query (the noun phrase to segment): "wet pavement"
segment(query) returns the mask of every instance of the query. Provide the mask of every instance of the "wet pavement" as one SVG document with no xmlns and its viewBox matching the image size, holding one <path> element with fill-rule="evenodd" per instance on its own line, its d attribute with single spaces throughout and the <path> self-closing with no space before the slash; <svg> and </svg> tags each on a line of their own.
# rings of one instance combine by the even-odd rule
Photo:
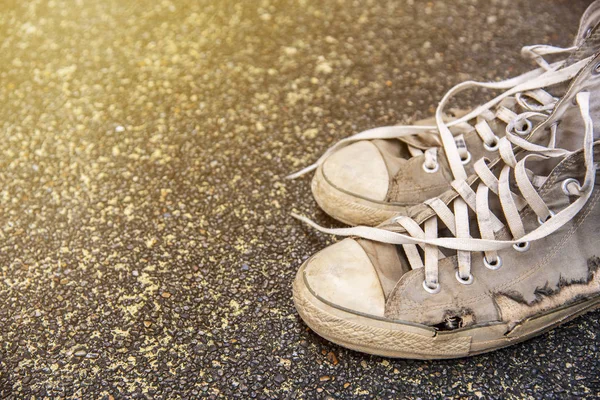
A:
<svg viewBox="0 0 600 400">
<path fill-rule="evenodd" d="M 368 128 L 429 116 L 446 89 L 467 78 L 490 80 L 516 75 L 533 67 L 518 56 L 521 45 L 540 43 L 569 46 L 588 1 L 476 1 L 319 1 L 315 0 L 199 1 L 6 1 L 0 14 L 0 396 L 4 398 L 308 398 L 434 398 L 438 397 L 531 398 L 591 397 L 600 395 L 599 312 L 591 313 L 545 335 L 501 351 L 468 359 L 431 362 L 383 359 L 348 351 L 319 338 L 301 322 L 292 304 L 291 283 L 299 263 L 335 239 L 312 231 L 289 217 L 292 210 L 303 213 L 326 225 L 338 225 L 318 210 L 311 196 L 308 177 L 289 182 L 283 176 L 313 162 L 329 145 L 346 136 Z M 460 106 L 474 105 L 491 94 L 483 92 L 463 96 Z"/>
</svg>

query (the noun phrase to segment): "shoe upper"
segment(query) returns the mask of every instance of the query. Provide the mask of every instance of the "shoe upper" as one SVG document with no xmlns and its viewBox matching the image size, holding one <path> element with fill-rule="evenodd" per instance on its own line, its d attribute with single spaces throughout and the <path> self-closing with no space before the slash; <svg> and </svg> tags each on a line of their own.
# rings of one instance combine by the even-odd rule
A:
<svg viewBox="0 0 600 400">
<path fill-rule="evenodd" d="M 495 271 L 485 266 L 484 253 L 471 253 L 471 273 L 474 281 L 466 286 L 457 279 L 457 256 L 450 256 L 439 261 L 439 281 L 441 288 L 440 293 L 432 294 L 422 288 L 425 278 L 424 269 L 413 270 L 403 276 L 386 296 L 385 318 L 397 320 L 413 321 L 432 326 L 442 324 L 449 318 L 458 317 L 462 319 L 461 326 L 501 321 L 514 323 L 543 312 L 551 310 L 582 298 L 600 295 L 600 275 L 598 271 L 600 260 L 598 250 L 598 224 L 600 220 L 600 190 L 596 189 L 587 204 L 576 217 L 553 234 L 542 239 L 530 242 L 526 251 L 521 251 L 511 247 L 497 252 L 502 265 Z M 561 183 L 568 179 L 583 179 L 582 170 L 576 165 L 583 162 L 583 154 L 579 153 L 558 166 L 547 185 L 541 188 L 556 210 L 565 209 L 573 198 L 562 192 Z M 530 210 L 523 210 L 521 216 L 528 232 L 538 226 L 537 216 Z M 497 234 L 498 239 L 511 240 L 511 233 L 505 228 Z M 600 144 L 596 144 L 596 155 L 600 157 Z"/>
<path fill-rule="evenodd" d="M 332 185 L 348 194 L 374 201 L 404 205 L 417 204 L 446 191 L 454 178 L 446 155 L 440 148 L 440 139 L 436 132 L 425 132 L 395 139 L 379 139 L 358 141 L 335 152 L 324 160 L 321 167 L 324 178 Z M 494 145 L 498 139 L 504 136 L 508 124 L 519 116 L 516 111 L 526 112 L 513 97 L 505 100 L 499 105 L 495 114 L 491 112 L 450 128 L 460 144 L 460 148 L 465 150 L 463 157 L 466 174 L 473 174 L 473 162 L 482 157 L 497 158 L 498 152 Z M 557 101 L 557 98 L 540 90 L 538 98 L 543 98 L 543 105 L 550 106 Z M 486 146 L 475 128 L 486 129 L 493 138 L 490 141 L 491 146 Z M 529 132 L 535 125 L 543 120 L 539 115 L 522 123 L 531 124 L 525 132 Z M 419 126 L 432 122 L 432 118 L 414 123 Z M 436 152 L 432 160 L 428 159 L 432 149 Z M 449 118 L 445 121 L 452 122 L 456 118 Z"/>
<path fill-rule="evenodd" d="M 321 168 L 322 176 L 329 185 L 346 194 L 378 203 L 406 206 L 420 203 L 432 197 L 439 196 L 451 187 L 451 182 L 461 177 L 455 175 L 456 168 L 450 160 L 452 152 L 460 154 L 461 168 L 467 176 L 474 174 L 474 162 L 485 156 L 494 162 L 499 156 L 497 142 L 509 129 L 525 137 L 548 117 L 557 101 L 564 95 L 571 77 L 567 77 L 562 81 L 552 81 L 547 85 L 529 87 L 526 83 L 539 77 L 543 70 L 556 70 L 556 64 L 549 65 L 541 56 L 569 52 L 568 58 L 561 64 L 561 68 L 567 68 L 594 54 L 600 46 L 600 31 L 597 27 L 600 20 L 600 0 L 588 7 L 581 19 L 578 33 L 572 48 L 562 50 L 547 46 L 531 46 L 523 48 L 523 54 L 539 62 L 541 72 L 537 74 L 533 71 L 511 80 L 513 86 L 496 86 L 506 88 L 523 87 L 519 92 L 515 90 L 492 107 L 478 107 L 479 112 L 460 112 L 456 115 L 445 116 L 444 121 L 454 139 L 454 143 L 444 144 L 435 118 L 417 122 L 411 127 L 430 126 L 428 130 L 403 130 L 396 136 L 385 131 L 380 137 L 368 131 L 343 141 L 324 155 L 317 164 Z M 471 86 L 488 86 L 477 84 Z"/>
<path fill-rule="evenodd" d="M 501 140 L 501 156 L 496 162 L 476 164 L 474 175 L 465 180 L 452 181 L 453 189 L 410 209 L 408 215 L 391 220 L 377 228 L 362 227 L 324 231 L 351 236 L 314 255 L 304 266 L 304 283 L 317 296 L 331 305 L 353 312 L 391 320 L 424 325 L 443 330 L 500 322 L 516 325 L 519 321 L 600 294 L 600 254 L 597 249 L 600 230 L 600 193 L 594 161 L 600 157 L 600 56 L 595 55 L 572 82 L 550 116 L 525 139 L 511 134 Z"/>
</svg>

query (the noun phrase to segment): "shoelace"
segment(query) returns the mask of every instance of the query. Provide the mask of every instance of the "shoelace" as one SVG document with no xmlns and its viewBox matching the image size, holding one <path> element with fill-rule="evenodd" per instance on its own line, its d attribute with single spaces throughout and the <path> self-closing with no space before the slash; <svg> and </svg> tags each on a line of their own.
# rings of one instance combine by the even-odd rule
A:
<svg viewBox="0 0 600 400">
<path fill-rule="evenodd" d="M 536 116 L 545 119 L 553 109 L 558 99 L 541 89 L 536 89 L 521 93 L 515 93 L 515 100 L 526 112 L 518 114 L 505 107 L 499 107 L 494 115 L 491 111 L 483 112 L 477 116 L 477 122 L 474 128 L 486 150 L 492 152 L 498 149 L 499 138 L 494 133 L 487 122 L 497 118 L 507 124 L 507 130 L 511 130 L 522 136 L 526 136 L 533 130 L 533 125 L 528 118 Z M 544 71 L 551 71 L 559 68 L 561 63 L 550 65 L 542 56 L 547 55 L 566 53 L 574 51 L 576 47 L 565 48 L 543 45 L 524 46 L 521 51 L 522 56 L 534 60 Z M 437 147 L 432 147 L 424 151 L 408 144 L 408 151 L 412 157 L 424 154 L 423 169 L 429 173 L 437 172 L 439 167 L 437 160 Z M 454 140 L 460 157 L 461 163 L 466 166 L 471 160 L 471 155 L 468 151 L 463 134 L 454 136 Z M 527 98 L 534 100 L 537 104 L 527 102 Z"/>
<path fill-rule="evenodd" d="M 585 175 L 583 184 L 572 178 L 564 180 L 561 187 L 567 196 L 579 196 L 568 206 L 557 212 L 550 209 L 537 191 L 546 178 L 534 176 L 525 166 L 529 159 L 564 158 L 573 152 L 566 150 L 532 143 L 511 132 L 500 140 L 500 155 L 504 163 L 498 179 L 482 158 L 475 165 L 475 170 L 480 182 L 475 192 L 464 180 L 455 180 L 452 184 L 457 196 L 452 202 L 454 212 L 438 197 L 425 202 L 435 214 L 420 224 L 406 216 L 397 217 L 394 221 L 407 232 L 401 233 L 386 229 L 359 226 L 353 228 L 331 229 L 323 228 L 306 218 L 293 214 L 300 220 L 323 232 L 341 236 L 356 236 L 389 244 L 402 245 L 411 269 L 424 268 L 425 274 L 424 289 L 431 293 L 437 293 L 442 289 L 438 279 L 438 260 L 444 257 L 438 248 L 455 249 L 458 262 L 457 279 L 465 285 L 473 283 L 471 271 L 471 253 L 484 252 L 484 265 L 491 270 L 499 269 L 503 263 L 497 251 L 513 246 L 517 251 L 527 251 L 530 242 L 546 237 L 556 231 L 574 218 L 590 198 L 594 186 L 596 169 L 593 158 L 594 132 L 589 106 L 590 93 L 579 92 L 576 99 L 584 125 L 584 137 L 583 144 Z M 499 212 L 503 213 L 513 240 L 497 240 L 495 234 L 505 226 L 489 208 L 490 191 L 496 195 L 501 205 Z M 527 234 L 518 211 L 527 206 L 538 216 L 539 227 Z M 475 213 L 481 238 L 473 238 L 470 233 L 469 208 Z M 445 225 L 454 237 L 438 237 L 438 221 Z M 514 170 L 515 182 L 522 196 L 511 192 L 509 178 Z M 518 162 L 514 151 L 515 147 L 521 148 L 524 155 Z M 416 247 L 420 245 L 424 253 L 424 262 Z"/>
<path fill-rule="evenodd" d="M 507 123 L 509 128 L 525 136 L 532 130 L 532 124 L 523 113 L 519 115 L 501 106 L 495 114 L 490 110 L 507 97 L 514 96 L 519 104 L 525 109 L 543 118 L 548 117 L 542 112 L 551 110 L 556 101 L 551 95 L 543 91 L 542 88 L 564 82 L 575 76 L 586 63 L 581 61 L 562 69 L 565 60 L 550 64 L 543 59 L 544 55 L 567 53 L 572 52 L 576 47 L 563 48 L 543 45 L 525 46 L 522 50 L 523 55 L 533 59 L 540 67 L 516 77 L 494 83 L 470 81 L 463 82 L 450 89 L 442 99 L 436 111 L 436 125 L 387 126 L 371 129 L 341 140 L 331 147 L 313 164 L 286 177 L 290 179 L 294 179 L 316 169 L 334 152 L 357 141 L 380 139 L 395 139 L 431 131 L 438 132 L 455 180 L 466 175 L 463 165 L 471 161 L 462 135 L 455 137 L 448 128 L 465 124 L 472 119 L 477 119 L 476 130 L 487 150 L 495 151 L 498 139 L 489 126 L 488 121 L 494 118 L 498 118 Z M 446 124 L 442 119 L 445 106 L 453 96 L 462 91 L 477 87 L 495 90 L 507 90 L 502 94 L 478 107 L 464 116 Z M 425 150 L 424 171 L 433 173 L 437 171 L 437 147 Z M 424 151 L 408 146 L 412 157 L 420 155 Z M 526 101 L 526 97 L 535 100 L 540 105 L 533 105 Z M 518 128 L 524 124 L 525 128 Z"/>
<path fill-rule="evenodd" d="M 499 119 L 507 124 L 507 129 L 517 133 L 522 136 L 527 136 L 533 129 L 533 124 L 529 119 L 537 117 L 544 121 L 553 109 L 558 99 L 541 89 L 537 89 L 523 93 L 517 93 L 515 100 L 526 111 L 518 114 L 506 107 L 499 106 L 495 114 L 491 112 L 483 113 L 477 117 L 477 121 L 474 127 L 476 132 L 487 151 L 493 152 L 498 150 L 499 138 L 490 127 L 489 121 Z M 439 147 L 430 147 L 424 151 L 408 144 L 408 151 L 412 157 L 423 155 L 424 159 L 422 166 L 425 172 L 434 173 L 438 171 L 439 165 L 437 160 Z M 453 136 L 453 138 L 462 164 L 465 165 L 472 161 L 471 154 L 468 149 L 463 134 Z M 539 104 L 531 104 L 525 99 L 529 97 Z"/>
</svg>

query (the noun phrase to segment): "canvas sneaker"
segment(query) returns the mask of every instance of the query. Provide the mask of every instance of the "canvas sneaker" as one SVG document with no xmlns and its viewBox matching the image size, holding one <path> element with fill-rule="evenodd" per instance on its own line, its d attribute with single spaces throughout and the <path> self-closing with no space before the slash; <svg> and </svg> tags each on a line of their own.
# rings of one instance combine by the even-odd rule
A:
<svg viewBox="0 0 600 400">
<path fill-rule="evenodd" d="M 585 58 L 586 64 L 571 83 L 551 114 L 525 138 L 510 129 L 499 141 L 499 158 L 493 161 L 483 158 L 473 164 L 474 174 L 467 179 L 455 179 L 447 192 L 408 209 L 406 215 L 396 217 L 375 228 L 362 226 L 342 229 L 317 228 L 325 232 L 349 237 L 312 256 L 299 269 L 293 288 L 295 305 L 306 324 L 324 338 L 351 349 L 384 356 L 427 359 L 462 357 L 498 349 L 527 339 L 600 306 L 600 186 L 596 163 L 600 156 L 600 55 Z"/>
<path fill-rule="evenodd" d="M 506 81 L 490 83 L 468 81 L 457 85 L 444 96 L 434 117 L 409 126 L 394 126 L 375 128 L 342 140 L 325 152 L 316 163 L 289 177 L 295 178 L 316 168 L 311 187 L 315 199 L 321 208 L 333 218 L 351 225 L 376 225 L 395 215 L 406 213 L 408 207 L 438 195 L 449 189 L 452 181 L 473 174 L 475 161 L 484 156 L 493 160 L 499 157 L 499 140 L 509 131 L 525 137 L 551 113 L 557 101 L 563 94 L 568 82 L 578 71 L 581 65 L 572 65 L 591 54 L 584 54 L 598 47 L 591 38 L 593 29 L 600 20 L 600 1 L 595 1 L 582 16 L 576 39 L 572 47 L 566 48 L 538 45 L 523 48 L 522 53 L 539 63 L 539 68 Z M 469 112 L 444 113 L 448 102 L 460 92 L 474 88 L 505 90 L 502 94 Z M 542 57 L 564 53 L 568 59 L 550 64 Z"/>
</svg>

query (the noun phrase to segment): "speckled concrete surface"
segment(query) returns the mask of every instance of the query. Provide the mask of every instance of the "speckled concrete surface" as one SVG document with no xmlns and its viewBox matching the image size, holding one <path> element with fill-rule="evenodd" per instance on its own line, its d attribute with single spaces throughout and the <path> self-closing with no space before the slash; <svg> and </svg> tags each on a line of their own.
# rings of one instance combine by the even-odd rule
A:
<svg viewBox="0 0 600 400">
<path fill-rule="evenodd" d="M 467 77 L 486 80 L 512 76 L 532 66 L 518 57 L 521 45 L 537 43 L 569 45 L 587 1 L 495 1 L 473 0 L 420 2 L 415 0 L 349 1 L 290 0 L 145 2 L 60 0 L 22 2 L 7 0 L 0 7 L 0 394 L 4 398 L 192 398 L 202 396 L 232 398 L 364 398 L 432 397 L 538 398 L 591 397 L 599 394 L 599 312 L 592 313 L 537 339 L 495 353 L 462 360 L 435 362 L 389 360 L 348 351 L 326 342 L 307 329 L 294 310 L 291 297 L 291 281 L 300 262 L 333 240 L 296 223 L 288 214 L 294 210 L 310 215 L 322 224 L 336 225 L 315 207 L 307 177 L 290 183 L 283 176 L 309 163 L 336 140 L 366 128 L 428 116 L 445 90 Z M 486 93 L 473 93 L 461 101 L 470 106 L 485 98 Z"/>
</svg>

